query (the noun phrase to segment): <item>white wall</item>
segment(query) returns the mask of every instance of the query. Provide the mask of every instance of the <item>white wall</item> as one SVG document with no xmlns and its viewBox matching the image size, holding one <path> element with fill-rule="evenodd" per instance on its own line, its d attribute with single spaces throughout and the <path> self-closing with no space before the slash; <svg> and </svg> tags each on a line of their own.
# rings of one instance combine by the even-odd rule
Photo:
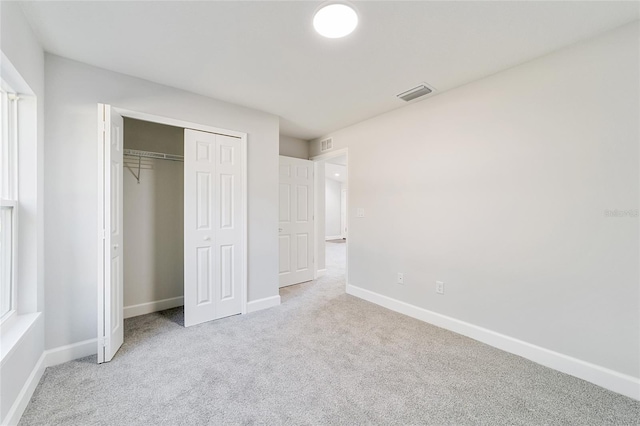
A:
<svg viewBox="0 0 640 426">
<path fill-rule="evenodd" d="M 129 307 L 183 296 L 184 286 L 184 218 L 184 163 L 166 160 L 143 159 L 139 183 L 129 168 L 124 168 L 124 307 Z M 135 149 L 172 154 L 184 155 L 184 129 L 124 118 L 124 148 Z M 138 174 L 137 163 L 133 161 L 132 170 Z"/>
<path fill-rule="evenodd" d="M 341 183 L 327 177 L 325 180 L 325 237 L 340 237 L 341 233 Z"/>
<path fill-rule="evenodd" d="M 283 135 L 280 135 L 279 144 L 279 155 L 297 158 L 305 159 L 309 159 L 309 142 L 301 139 Z"/>
<path fill-rule="evenodd" d="M 637 22 L 617 30 L 475 82 L 330 134 L 336 149 L 349 147 L 349 276 L 350 284 L 509 336 L 633 377 L 640 377 L 639 226 L 637 217 L 606 217 L 605 210 L 639 209 L 639 28 Z M 445 281 L 445 296 L 435 295 L 435 280 Z M 404 272 L 405 286 L 395 284 L 396 272 Z M 318 139 L 311 144 L 311 156 L 319 154 Z M 357 207 L 365 208 L 365 218 L 355 218 Z"/>
<path fill-rule="evenodd" d="M 18 2 L 0 2 L 0 48 L 10 63 L 12 68 L 19 74 L 35 97 L 27 97 L 19 102 L 21 118 L 25 118 L 24 112 L 28 112 L 28 123 L 20 126 L 19 167 L 20 218 L 18 233 L 18 305 L 20 314 L 40 312 L 44 309 L 43 212 L 43 194 L 44 88 L 44 52 L 23 15 Z M 4 420 L 44 350 L 44 319 L 41 314 L 14 347 L 13 351 L 0 364 L 0 420 Z M 10 64 L 2 63 L 2 78 L 6 77 L 4 69 Z"/>
<path fill-rule="evenodd" d="M 47 289 L 46 306 L 47 315 L 46 334 L 46 347 L 51 348 L 96 337 L 97 247 L 96 243 L 97 209 L 97 102 L 109 103 L 117 107 L 248 133 L 248 268 L 249 301 L 278 295 L 278 245 L 277 234 L 279 117 L 153 83 L 47 54 L 45 63 L 47 88 L 46 115 L 47 136 L 45 169 L 47 186 L 45 204 Z"/>
</svg>

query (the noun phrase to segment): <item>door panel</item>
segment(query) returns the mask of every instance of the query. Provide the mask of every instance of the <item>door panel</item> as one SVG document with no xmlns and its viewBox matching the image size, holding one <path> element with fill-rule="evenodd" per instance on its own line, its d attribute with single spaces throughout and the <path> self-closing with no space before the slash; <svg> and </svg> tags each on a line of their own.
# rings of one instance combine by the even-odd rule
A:
<svg viewBox="0 0 640 426">
<path fill-rule="evenodd" d="M 109 362 L 123 343 L 123 240 L 123 178 L 122 174 L 123 154 L 123 118 L 108 105 L 99 105 L 99 125 L 102 129 L 102 162 L 103 166 L 102 185 L 102 216 L 103 236 L 101 254 L 101 262 L 102 266 L 99 278 L 98 353 L 98 362 Z"/>
<path fill-rule="evenodd" d="M 240 142 L 238 138 L 186 129 L 185 136 L 185 327 L 224 317 L 242 313 L 242 249 L 243 245 L 242 214 L 242 167 L 240 159 Z"/>
<path fill-rule="evenodd" d="M 295 284 L 313 279 L 313 162 L 299 159 L 280 156 L 279 239 L 279 263 L 280 287 Z"/>
</svg>

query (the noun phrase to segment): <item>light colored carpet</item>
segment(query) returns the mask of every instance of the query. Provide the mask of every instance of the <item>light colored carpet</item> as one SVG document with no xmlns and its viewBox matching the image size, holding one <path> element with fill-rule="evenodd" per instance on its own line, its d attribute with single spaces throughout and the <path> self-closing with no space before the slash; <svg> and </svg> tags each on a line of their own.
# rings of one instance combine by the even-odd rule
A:
<svg viewBox="0 0 640 426">
<path fill-rule="evenodd" d="M 47 369 L 21 421 L 21 425 L 114 425 L 329 424 L 530 425 L 637 425 L 640 418 L 640 403 L 475 341 L 404 316 L 344 294 L 344 244 L 327 244 L 328 273 L 320 280 L 282 289 L 282 306 L 244 316 L 233 317 L 185 329 L 181 325 L 182 311 L 176 309 L 125 320 L 125 343 L 112 362 L 97 366 L 95 355 Z"/>
</svg>

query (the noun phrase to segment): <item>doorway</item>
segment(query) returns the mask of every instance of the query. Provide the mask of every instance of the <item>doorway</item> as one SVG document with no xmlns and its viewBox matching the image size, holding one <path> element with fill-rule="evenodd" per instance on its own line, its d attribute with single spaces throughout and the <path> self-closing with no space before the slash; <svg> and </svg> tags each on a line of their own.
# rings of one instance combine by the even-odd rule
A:
<svg viewBox="0 0 640 426">
<path fill-rule="evenodd" d="M 99 188 L 98 263 L 98 363 L 110 361 L 124 341 L 124 242 L 124 170 L 134 165 L 130 154 L 125 162 L 124 117 L 176 127 L 184 134 L 182 147 L 184 155 L 183 175 L 184 179 L 182 203 L 174 201 L 183 211 L 184 222 L 182 238 L 184 309 L 184 325 L 188 326 L 228 316 L 247 312 L 247 254 L 246 250 L 247 230 L 247 205 L 246 134 L 148 114 L 114 108 L 109 105 L 98 104 L 98 133 L 100 184 Z M 177 161 L 180 154 L 138 150 L 138 171 L 131 171 L 137 181 L 142 178 L 143 167 L 142 158 L 174 156 Z M 173 304 L 179 303 L 180 295 L 158 301 Z M 179 227 L 179 219 L 174 217 L 167 226 Z M 179 252 L 171 254 L 172 262 L 178 264 Z M 164 243 L 179 245 L 174 239 Z M 177 247 L 164 247 L 169 251 L 175 251 Z M 152 303 L 146 309 L 154 308 Z"/>
<path fill-rule="evenodd" d="M 184 129 L 172 126 L 124 117 L 123 151 L 123 277 L 124 319 L 184 306 Z M 184 313 L 181 309 L 172 316 L 184 325 Z"/>
<path fill-rule="evenodd" d="M 317 238 L 315 250 L 317 262 L 315 275 L 316 279 L 330 272 L 333 276 L 340 275 L 344 276 L 345 288 L 348 280 L 349 207 L 348 209 L 349 193 L 348 184 L 349 180 L 348 159 L 348 150 L 346 148 L 312 158 L 316 176 L 316 200 L 315 217 L 317 217 L 315 234 Z"/>
</svg>

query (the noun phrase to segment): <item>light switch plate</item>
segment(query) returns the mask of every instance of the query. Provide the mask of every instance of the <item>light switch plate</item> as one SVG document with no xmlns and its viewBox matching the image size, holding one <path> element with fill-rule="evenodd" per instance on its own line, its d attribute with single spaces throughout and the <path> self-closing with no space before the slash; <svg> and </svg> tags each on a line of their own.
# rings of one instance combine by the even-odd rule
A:
<svg viewBox="0 0 640 426">
<path fill-rule="evenodd" d="M 356 217 L 361 218 L 365 217 L 365 215 L 364 208 L 357 208 L 356 211 Z"/>
</svg>

